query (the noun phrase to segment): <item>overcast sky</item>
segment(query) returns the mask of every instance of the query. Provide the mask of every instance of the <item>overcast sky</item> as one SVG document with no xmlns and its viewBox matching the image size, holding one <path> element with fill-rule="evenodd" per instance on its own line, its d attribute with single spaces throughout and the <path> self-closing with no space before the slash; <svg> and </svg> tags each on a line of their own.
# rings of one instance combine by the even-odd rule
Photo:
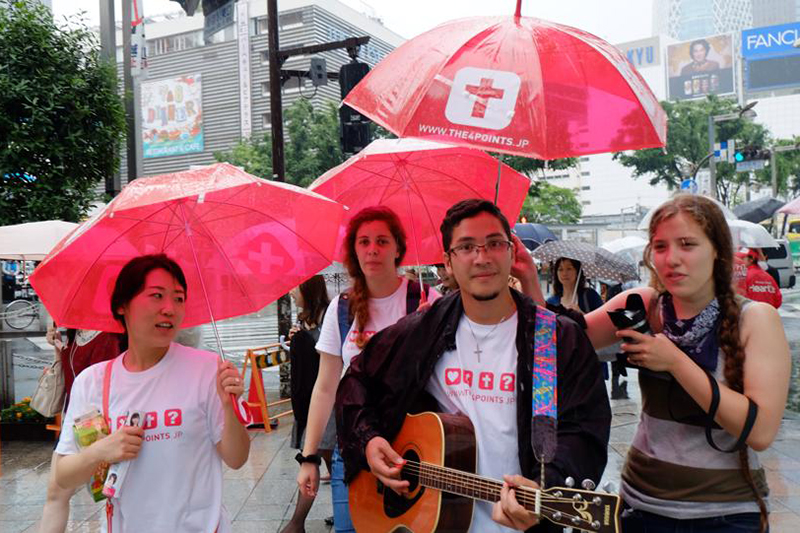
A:
<svg viewBox="0 0 800 533">
<path fill-rule="evenodd" d="M 522 9 L 523 16 L 533 16 L 577 27 L 595 34 L 613 44 L 651 36 L 652 23 L 652 0 L 523 0 Z M 385 26 L 404 37 L 413 37 L 447 20 L 469 16 L 513 14 L 517 0 L 384 0 L 339 0 L 360 11 L 373 10 L 375 14 L 383 20 Z M 58 21 L 63 16 L 85 11 L 90 25 L 99 25 L 99 0 L 52 0 L 54 11 Z M 151 15 L 177 11 L 181 9 L 178 3 L 168 0 L 142 0 L 145 15 Z M 116 16 L 121 19 L 120 1 L 116 0 Z"/>
</svg>

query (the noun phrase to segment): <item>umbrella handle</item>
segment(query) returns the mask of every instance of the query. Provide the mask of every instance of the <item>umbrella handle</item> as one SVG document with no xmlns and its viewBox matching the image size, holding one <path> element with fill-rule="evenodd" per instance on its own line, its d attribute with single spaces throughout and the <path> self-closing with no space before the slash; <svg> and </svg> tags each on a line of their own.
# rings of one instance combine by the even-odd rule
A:
<svg viewBox="0 0 800 533">
<path fill-rule="evenodd" d="M 232 392 L 230 395 L 233 409 L 236 416 L 240 423 L 244 426 L 250 426 L 253 422 L 253 418 L 251 412 L 247 408 L 244 401 L 241 397 L 237 398 Z"/>
</svg>

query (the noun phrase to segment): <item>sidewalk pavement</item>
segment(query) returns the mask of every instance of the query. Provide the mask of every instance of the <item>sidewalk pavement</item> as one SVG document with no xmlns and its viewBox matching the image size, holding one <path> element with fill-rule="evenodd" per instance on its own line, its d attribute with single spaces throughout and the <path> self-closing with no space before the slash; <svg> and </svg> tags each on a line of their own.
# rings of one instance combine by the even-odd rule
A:
<svg viewBox="0 0 800 533">
<path fill-rule="evenodd" d="M 291 422 L 282 421 L 278 429 L 268 434 L 253 430 L 250 458 L 246 465 L 238 471 L 224 469 L 224 503 L 232 519 L 234 533 L 277 532 L 292 515 L 297 490 L 295 480 L 297 465 L 293 459 L 296 451 L 289 447 Z M 0 463 L 2 470 L 0 480 L 0 533 L 36 532 L 45 498 L 53 443 L 31 442 L 3 442 Z M 770 498 L 772 511 L 770 521 L 772 533 L 794 533 L 800 530 L 800 417 L 790 414 L 784 421 L 777 439 L 769 450 L 760 454 L 771 490 Z M 612 400 L 613 416 L 608 465 L 602 483 L 612 481 L 618 489 L 620 471 L 638 420 L 640 398 L 634 370 L 628 384 L 631 400 Z M 85 490 L 81 489 L 72 499 L 69 532 L 99 532 L 101 521 L 104 517 L 102 504 L 93 503 Z M 332 531 L 324 522 L 324 518 L 332 514 L 330 491 L 324 484 L 306 523 L 307 533 L 319 533 Z"/>
</svg>

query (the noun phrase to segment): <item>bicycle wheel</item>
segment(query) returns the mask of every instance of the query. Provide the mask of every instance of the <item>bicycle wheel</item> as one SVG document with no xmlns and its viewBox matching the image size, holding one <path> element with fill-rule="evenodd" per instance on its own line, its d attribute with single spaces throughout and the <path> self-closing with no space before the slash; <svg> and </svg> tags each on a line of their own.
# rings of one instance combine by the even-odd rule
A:
<svg viewBox="0 0 800 533">
<path fill-rule="evenodd" d="M 22 330 L 30 326 L 38 315 L 35 305 L 31 302 L 26 300 L 15 300 L 7 305 L 3 314 L 6 323 L 13 329 Z"/>
</svg>

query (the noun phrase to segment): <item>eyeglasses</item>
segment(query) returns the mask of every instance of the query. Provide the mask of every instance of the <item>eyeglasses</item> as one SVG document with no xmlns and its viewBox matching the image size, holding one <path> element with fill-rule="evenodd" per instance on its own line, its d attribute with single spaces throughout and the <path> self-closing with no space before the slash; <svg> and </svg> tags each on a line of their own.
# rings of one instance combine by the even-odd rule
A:
<svg viewBox="0 0 800 533">
<path fill-rule="evenodd" d="M 496 255 L 506 252 L 510 249 L 513 244 L 512 241 L 497 239 L 488 241 L 484 244 L 467 243 L 452 247 L 448 252 L 454 254 L 458 257 L 464 259 L 476 257 L 478 254 L 479 249 L 483 249 L 487 254 Z"/>
</svg>

